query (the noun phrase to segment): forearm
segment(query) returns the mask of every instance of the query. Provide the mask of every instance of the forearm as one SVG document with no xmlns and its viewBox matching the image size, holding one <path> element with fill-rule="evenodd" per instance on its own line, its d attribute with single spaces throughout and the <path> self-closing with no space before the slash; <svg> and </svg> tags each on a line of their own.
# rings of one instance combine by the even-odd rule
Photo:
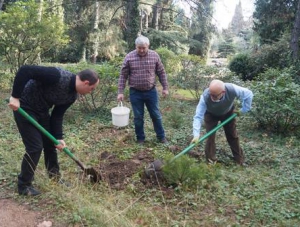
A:
<svg viewBox="0 0 300 227">
<path fill-rule="evenodd" d="M 125 76 L 121 74 L 119 78 L 118 85 L 118 94 L 123 94 L 125 89 L 126 84 L 126 80 L 127 81 Z"/>
<path fill-rule="evenodd" d="M 196 112 L 193 119 L 193 133 L 194 137 L 199 137 L 200 135 L 201 125 L 204 118 L 204 113 L 205 113 L 207 108 L 204 101 L 203 97 L 202 95 L 196 109 Z"/>
<path fill-rule="evenodd" d="M 120 75 L 118 83 L 118 94 L 122 94 L 124 93 L 125 85 L 126 87 L 126 82 L 128 78 L 129 73 L 130 69 L 129 71 L 129 66 L 126 60 L 127 59 L 125 59 L 120 72 Z"/>
<path fill-rule="evenodd" d="M 161 62 L 158 62 L 157 64 L 157 68 L 156 72 L 157 76 L 158 74 L 159 80 L 163 88 L 163 90 L 168 90 L 168 86 L 167 75 L 163 66 Z"/>
<path fill-rule="evenodd" d="M 63 118 L 66 111 L 71 105 L 72 104 L 65 104 L 67 105 L 63 105 L 54 107 L 53 111 L 52 111 L 50 120 L 51 130 L 52 135 L 57 139 L 63 139 L 63 126 L 62 128 L 63 122 Z"/>
</svg>

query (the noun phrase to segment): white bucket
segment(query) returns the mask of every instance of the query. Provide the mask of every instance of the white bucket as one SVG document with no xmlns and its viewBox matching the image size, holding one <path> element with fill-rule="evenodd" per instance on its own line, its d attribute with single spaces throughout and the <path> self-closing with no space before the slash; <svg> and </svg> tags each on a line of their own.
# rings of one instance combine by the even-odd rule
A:
<svg viewBox="0 0 300 227">
<path fill-rule="evenodd" d="M 129 118 L 130 110 L 129 108 L 122 105 L 122 101 L 118 106 L 111 109 L 112 117 L 112 123 L 114 126 L 123 127 L 128 125 L 129 123 Z"/>
</svg>

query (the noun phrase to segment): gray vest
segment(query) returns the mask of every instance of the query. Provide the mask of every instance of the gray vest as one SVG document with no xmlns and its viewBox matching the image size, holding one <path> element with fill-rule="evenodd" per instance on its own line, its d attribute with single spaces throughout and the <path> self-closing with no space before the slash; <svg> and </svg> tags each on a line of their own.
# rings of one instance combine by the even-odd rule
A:
<svg viewBox="0 0 300 227">
<path fill-rule="evenodd" d="M 229 112 L 233 106 L 235 98 L 237 97 L 237 95 L 231 83 L 225 83 L 225 92 L 224 96 L 220 102 L 213 102 L 211 99 L 209 92 L 209 88 L 206 88 L 204 92 L 203 93 L 204 100 L 207 106 L 207 112 L 208 112 L 216 116 L 220 116 L 225 114 Z"/>
</svg>

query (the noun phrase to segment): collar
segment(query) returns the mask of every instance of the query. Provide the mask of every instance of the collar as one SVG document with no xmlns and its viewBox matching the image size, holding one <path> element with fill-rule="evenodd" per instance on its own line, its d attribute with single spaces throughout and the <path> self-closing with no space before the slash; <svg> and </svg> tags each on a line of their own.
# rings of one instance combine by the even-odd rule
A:
<svg viewBox="0 0 300 227">
<path fill-rule="evenodd" d="M 74 74 L 72 74 L 71 79 L 69 86 L 70 93 L 71 92 L 76 92 L 76 75 Z"/>
</svg>

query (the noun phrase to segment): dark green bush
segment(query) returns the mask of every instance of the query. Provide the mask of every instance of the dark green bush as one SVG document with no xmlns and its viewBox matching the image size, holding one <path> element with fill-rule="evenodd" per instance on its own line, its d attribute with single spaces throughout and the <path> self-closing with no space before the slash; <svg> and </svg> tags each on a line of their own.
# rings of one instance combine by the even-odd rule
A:
<svg viewBox="0 0 300 227">
<path fill-rule="evenodd" d="M 240 76 L 242 80 L 252 80 L 251 73 L 254 69 L 251 62 L 251 58 L 249 54 L 238 54 L 231 60 L 228 66 L 230 70 L 234 72 L 239 76 Z"/>
<path fill-rule="evenodd" d="M 280 41 L 270 44 L 266 44 L 256 49 L 251 53 L 245 53 L 236 55 L 229 63 L 229 69 L 234 72 L 238 75 L 244 80 L 251 80 L 257 77 L 261 73 L 265 72 L 269 68 L 274 68 L 283 69 L 292 65 L 292 62 L 290 56 L 289 37 L 283 36 Z"/>
<path fill-rule="evenodd" d="M 220 171 L 217 165 L 211 166 L 204 163 L 197 163 L 194 158 L 190 158 L 186 155 L 183 155 L 178 158 L 172 161 L 169 159 L 163 168 L 164 177 L 169 185 L 180 185 L 185 188 L 189 188 L 194 189 L 197 187 L 208 188 L 210 187 L 212 183 L 220 177 Z"/>
<path fill-rule="evenodd" d="M 300 108 L 299 104 L 300 90 L 300 85 L 295 83 L 293 79 L 294 70 L 292 68 L 288 68 L 281 70 L 271 68 L 264 73 L 260 75 L 257 81 L 253 81 L 252 88 L 254 95 L 254 101 L 255 107 L 252 112 L 259 128 L 275 133 L 287 135 L 291 133 L 299 132 L 300 128 Z"/>
<path fill-rule="evenodd" d="M 285 37 L 285 35 L 282 39 L 277 42 L 275 42 L 271 44 L 266 44 L 261 46 L 258 50 L 253 53 L 252 53 L 251 57 L 253 64 L 255 67 L 256 75 L 257 75 L 262 72 L 263 72 L 269 68 L 277 68 L 282 69 L 290 66 L 292 62 L 290 56 L 290 49 L 289 45 L 290 37 Z"/>
</svg>

